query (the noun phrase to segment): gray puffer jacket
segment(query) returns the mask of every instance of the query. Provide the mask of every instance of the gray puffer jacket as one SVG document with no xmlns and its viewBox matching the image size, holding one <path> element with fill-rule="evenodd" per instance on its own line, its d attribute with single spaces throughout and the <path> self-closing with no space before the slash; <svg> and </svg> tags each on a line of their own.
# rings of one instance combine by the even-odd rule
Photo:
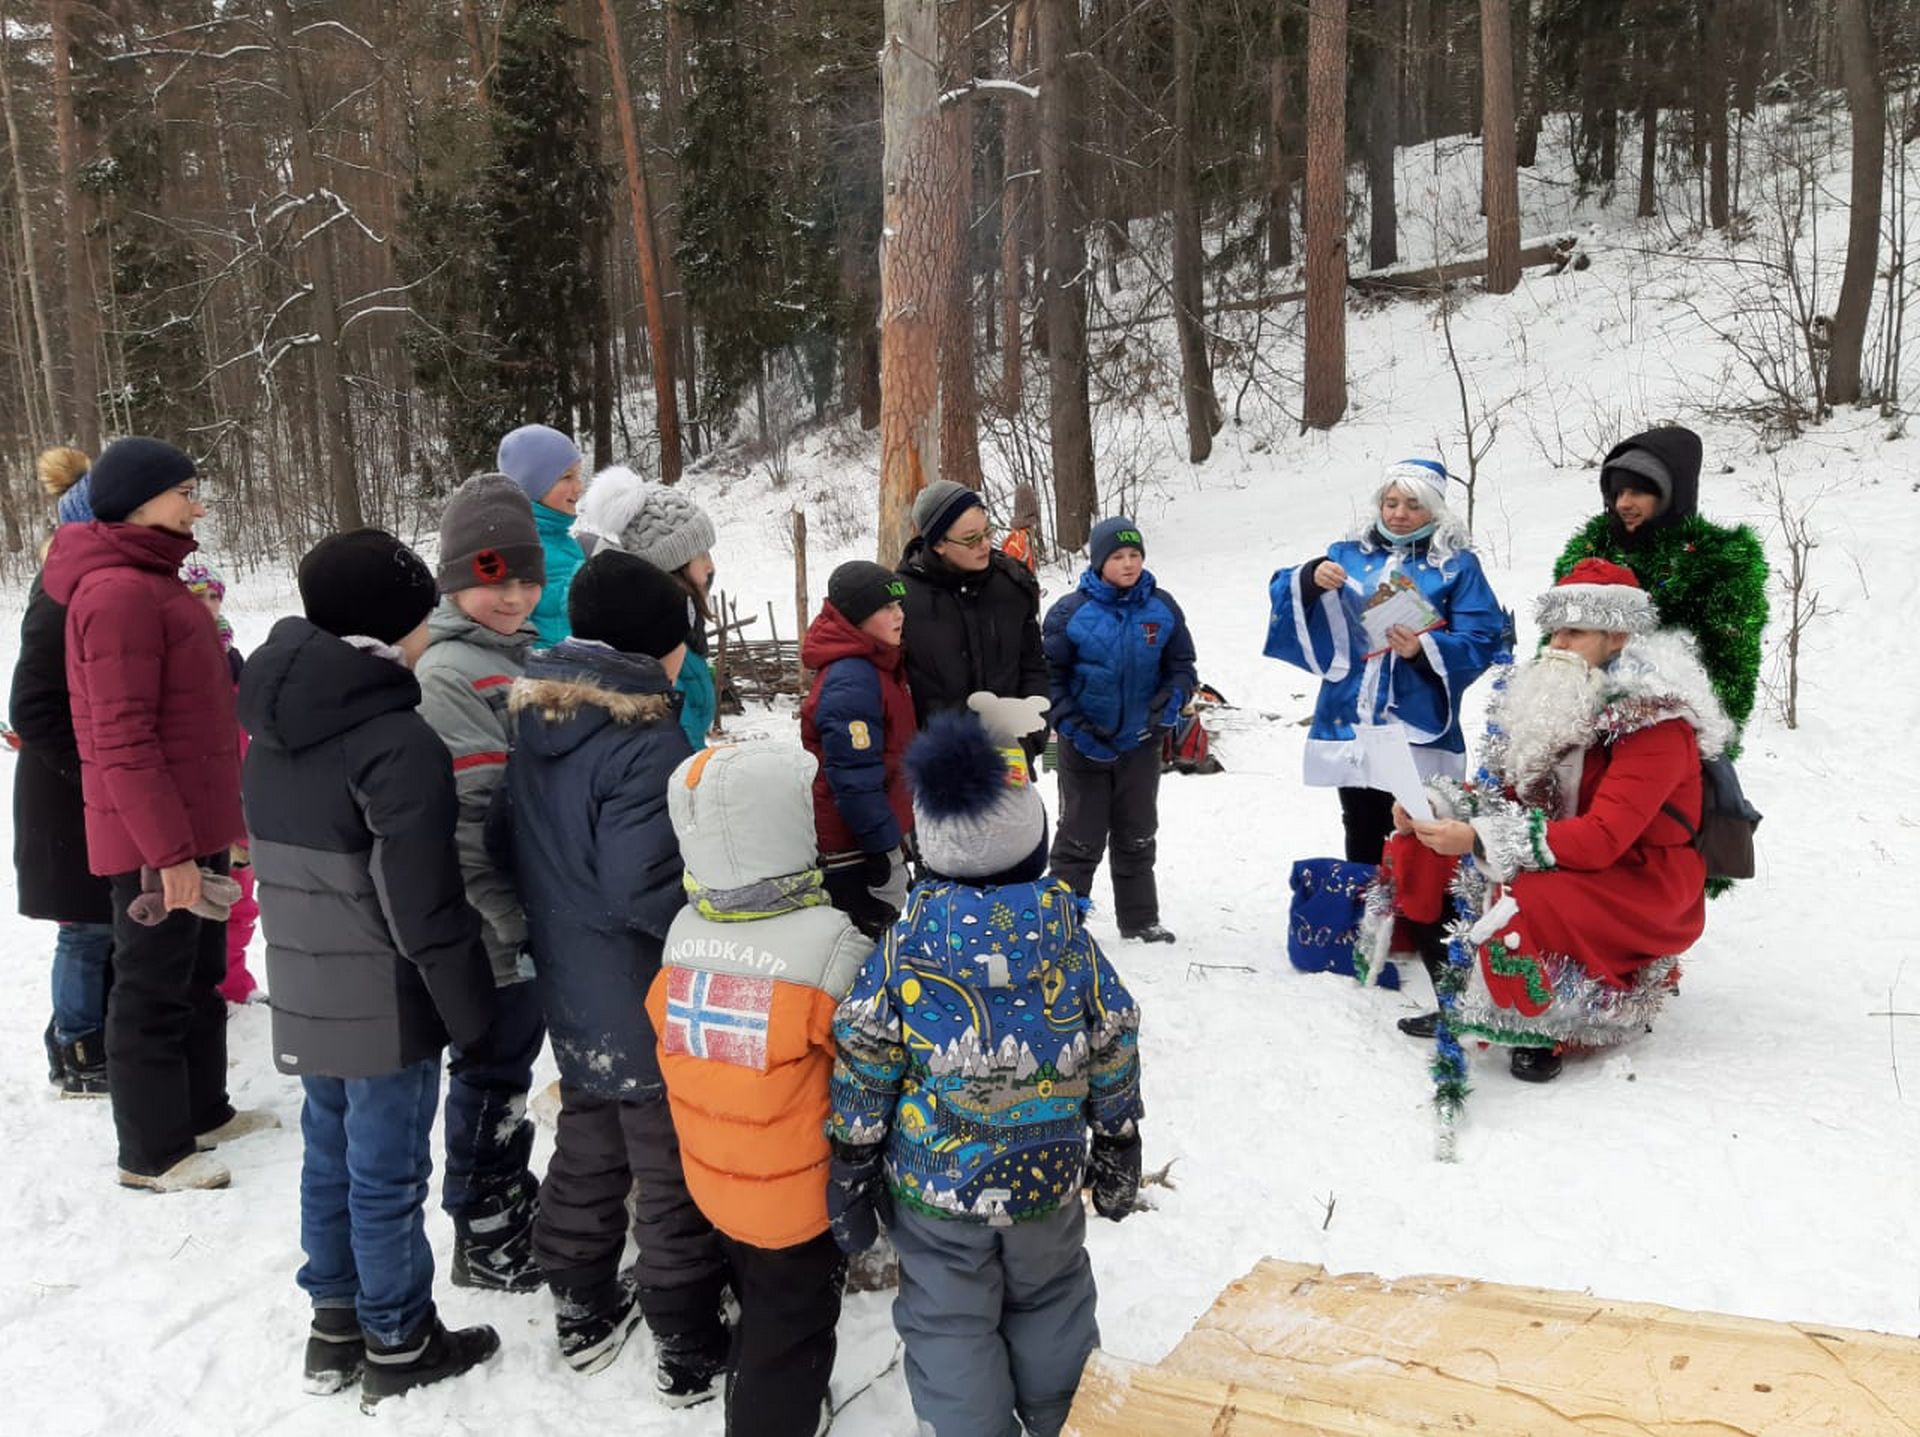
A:
<svg viewBox="0 0 1920 1437">
<path fill-rule="evenodd" d="M 513 681 L 522 675 L 536 635 L 530 624 L 515 634 L 501 635 L 464 614 L 450 598 L 443 598 L 429 620 L 430 644 L 415 670 L 422 692 L 420 712 L 450 752 L 458 803 L 456 845 L 468 900 L 484 919 L 484 935 L 496 982 L 503 986 L 532 977 L 532 968 L 520 960 L 527 938 L 526 920 L 513 875 L 490 857 L 485 841 L 486 820 L 495 792 L 504 784 L 511 739 L 508 697 Z"/>
<path fill-rule="evenodd" d="M 344 1078 L 379 1076 L 437 1054 L 448 1036 L 465 1046 L 479 1043 L 491 1022 L 495 991 L 477 917 L 466 900 L 453 845 L 456 805 L 448 752 L 416 711 L 420 690 L 413 674 L 394 659 L 350 645 L 300 618 L 286 618 L 248 662 L 239 689 L 239 713 L 251 737 L 242 786 L 266 944 L 275 1066 L 285 1073 Z"/>
</svg>

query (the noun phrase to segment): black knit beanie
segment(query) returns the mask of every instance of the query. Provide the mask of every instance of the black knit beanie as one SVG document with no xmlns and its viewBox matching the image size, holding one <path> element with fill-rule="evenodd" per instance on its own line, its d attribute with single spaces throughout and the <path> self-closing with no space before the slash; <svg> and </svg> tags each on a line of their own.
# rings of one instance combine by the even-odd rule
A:
<svg viewBox="0 0 1920 1437">
<path fill-rule="evenodd" d="M 569 592 L 569 617 L 575 638 L 603 643 L 620 652 L 662 658 L 686 641 L 693 625 L 692 602 L 687 590 L 671 575 L 644 560 L 616 549 L 600 548 L 575 574 Z"/>
<path fill-rule="evenodd" d="M 324 538 L 308 552 L 299 565 L 298 586 L 307 619 L 317 627 L 338 637 L 364 636 L 391 646 L 423 624 L 438 599 L 434 576 L 421 559 L 395 536 L 379 529 L 365 528 Z"/>
<path fill-rule="evenodd" d="M 133 511 L 166 491 L 192 480 L 197 473 L 191 457 L 161 440 L 136 436 L 116 440 L 101 453 L 89 472 L 89 497 L 95 519 L 107 522 L 124 522 Z"/>
<path fill-rule="evenodd" d="M 848 622 L 857 626 L 884 607 L 905 598 L 905 584 L 893 571 L 871 561 L 857 560 L 839 565 L 829 578 L 827 599 Z"/>
</svg>

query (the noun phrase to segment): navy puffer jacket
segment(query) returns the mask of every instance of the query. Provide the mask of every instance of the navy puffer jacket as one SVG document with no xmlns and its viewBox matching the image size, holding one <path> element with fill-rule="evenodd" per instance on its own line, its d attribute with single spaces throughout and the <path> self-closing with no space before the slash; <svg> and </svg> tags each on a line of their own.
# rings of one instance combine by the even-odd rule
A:
<svg viewBox="0 0 1920 1437">
<path fill-rule="evenodd" d="M 1133 587 L 1119 590 L 1088 568 L 1075 591 L 1051 606 L 1044 623 L 1043 642 L 1051 685 L 1051 721 L 1086 757 L 1109 760 L 1154 738 L 1154 730 L 1171 724 L 1196 687 L 1195 650 L 1181 609 L 1144 569 Z"/>
<path fill-rule="evenodd" d="M 655 1037 L 643 1004 L 660 966 L 665 935 L 684 901 L 681 857 L 667 806 L 668 777 L 693 751 L 679 723 L 679 698 L 658 661 L 575 639 L 535 654 L 510 695 L 516 742 L 507 773 L 512 853 L 528 927 L 536 978 L 562 1082 L 601 1097 L 628 1098 L 662 1086 Z"/>
</svg>

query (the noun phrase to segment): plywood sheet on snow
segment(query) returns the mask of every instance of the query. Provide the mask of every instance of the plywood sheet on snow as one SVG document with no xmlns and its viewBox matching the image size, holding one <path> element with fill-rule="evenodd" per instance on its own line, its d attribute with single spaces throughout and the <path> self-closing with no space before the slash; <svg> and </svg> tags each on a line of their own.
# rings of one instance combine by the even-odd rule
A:
<svg viewBox="0 0 1920 1437">
<path fill-rule="evenodd" d="M 1920 1432 L 1920 1342 L 1870 1332 L 1750 1319 L 1438 1276 L 1383 1280 L 1369 1274 L 1330 1275 L 1318 1267 L 1267 1261 L 1229 1288 L 1160 1366 L 1167 1373 L 1341 1409 L 1355 1401 L 1430 1425 L 1379 1429 L 1335 1423 L 1299 1431 L 1341 1433 L 1381 1430 L 1639 1434 L 1750 1434 L 1755 1437 L 1826 1433 L 1881 1437 Z M 1524 1426 L 1512 1426 L 1516 1398 L 1536 1414 Z"/>
</svg>

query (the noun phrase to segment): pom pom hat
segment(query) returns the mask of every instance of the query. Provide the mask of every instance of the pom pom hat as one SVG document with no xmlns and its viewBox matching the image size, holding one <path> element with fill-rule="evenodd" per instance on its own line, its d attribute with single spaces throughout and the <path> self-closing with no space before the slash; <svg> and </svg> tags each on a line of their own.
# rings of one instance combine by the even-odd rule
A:
<svg viewBox="0 0 1920 1437">
<path fill-rule="evenodd" d="M 1657 625 L 1657 617 L 1650 598 L 1629 569 L 1602 559 L 1590 558 L 1578 562 L 1560 582 L 1539 597 L 1535 612 L 1542 631 L 1549 634 L 1562 628 L 1633 634 L 1649 634 Z"/>
<path fill-rule="evenodd" d="M 984 879 L 1013 870 L 1043 845 L 1046 831 L 1045 809 L 1035 788 L 1018 738 L 1038 720 L 1037 715 L 1009 713 L 1006 701 L 978 693 L 969 700 L 970 712 L 938 714 L 905 753 L 906 772 L 913 791 L 916 843 L 924 863 L 936 874 L 960 881 Z"/>
<path fill-rule="evenodd" d="M 717 534 L 711 519 L 696 503 L 679 490 L 645 480 L 630 468 L 616 465 L 597 474 L 579 504 L 572 534 L 589 556 L 603 546 L 621 550 L 666 571 L 673 572 L 714 548 Z"/>
</svg>

